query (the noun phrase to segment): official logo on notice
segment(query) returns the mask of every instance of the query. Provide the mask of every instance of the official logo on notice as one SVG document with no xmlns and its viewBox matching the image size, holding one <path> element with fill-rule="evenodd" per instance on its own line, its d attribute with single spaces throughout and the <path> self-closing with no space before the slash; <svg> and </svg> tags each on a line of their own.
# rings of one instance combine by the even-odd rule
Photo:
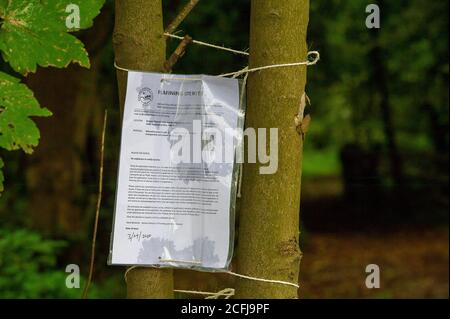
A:
<svg viewBox="0 0 450 319">
<path fill-rule="evenodd" d="M 138 99 L 143 105 L 144 106 L 149 106 L 150 104 L 153 100 L 153 93 L 151 89 L 146 87 L 142 88 L 141 88 L 138 95 Z"/>
</svg>

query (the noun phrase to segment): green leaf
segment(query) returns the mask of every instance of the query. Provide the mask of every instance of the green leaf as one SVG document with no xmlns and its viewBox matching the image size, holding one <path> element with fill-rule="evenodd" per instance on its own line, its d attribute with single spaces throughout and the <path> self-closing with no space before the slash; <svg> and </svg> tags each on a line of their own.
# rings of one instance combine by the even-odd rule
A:
<svg viewBox="0 0 450 319">
<path fill-rule="evenodd" d="M 4 189 L 3 182 L 4 184 L 4 177 L 2 169 L 4 166 L 4 164 L 2 158 L 0 158 L 0 196 Z"/>
<path fill-rule="evenodd" d="M 40 134 L 36 124 L 29 118 L 33 116 L 39 116 L 43 117 L 50 116 L 51 112 L 45 108 L 41 108 L 38 102 L 35 98 L 32 91 L 28 89 L 26 85 L 20 83 L 20 80 L 7 74 L 0 72 L 0 146 L 8 150 L 16 150 L 21 148 L 27 153 L 31 153 L 39 141 Z"/>
<path fill-rule="evenodd" d="M 36 71 L 37 65 L 44 67 L 51 66 L 62 68 L 73 62 L 85 67 L 90 67 L 88 55 L 82 42 L 72 35 L 67 33 L 92 26 L 93 19 L 98 15 L 105 0 L 77 0 L 54 0 L 0 0 L 0 25 L 0 48 L 3 57 L 12 67 L 16 71 L 23 74 Z M 68 29 L 66 21 L 74 11 L 66 10 L 70 4 L 78 5 L 80 12 L 80 27 L 76 29 Z"/>
</svg>

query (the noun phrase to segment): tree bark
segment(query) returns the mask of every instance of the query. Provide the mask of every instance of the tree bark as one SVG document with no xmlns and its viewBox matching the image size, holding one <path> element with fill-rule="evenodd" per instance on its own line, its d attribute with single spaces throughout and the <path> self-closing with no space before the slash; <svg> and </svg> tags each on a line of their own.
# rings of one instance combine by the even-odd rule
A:
<svg viewBox="0 0 450 319">
<path fill-rule="evenodd" d="M 243 176 L 242 200 L 237 251 L 237 269 L 240 274 L 269 279 L 298 283 L 300 257 L 299 240 L 300 181 L 301 177 L 302 139 L 296 130 L 294 119 L 305 89 L 306 79 L 306 66 L 265 70 L 250 75 L 248 83 L 248 102 L 246 126 L 255 128 L 278 128 L 278 146 L 279 150 L 278 171 L 273 175 L 259 175 L 259 164 L 245 164 Z M 252 0 L 251 5 L 250 56 L 250 68 L 274 64 L 287 63 L 305 60 L 307 55 L 306 36 L 309 17 L 309 0 Z M 236 295 L 240 298 L 298 298 L 297 288 L 291 286 L 239 279 L 236 286 Z"/>
<path fill-rule="evenodd" d="M 137 70 L 161 72 L 166 58 L 166 46 L 163 34 L 162 0 L 121 0 L 115 2 L 115 27 L 113 39 L 116 62 L 120 67 Z M 173 298 L 173 271 L 169 269 L 141 268 L 135 268 L 127 273 L 127 293 L 129 298 Z M 117 73 L 120 103 L 122 114 L 124 105 L 126 91 L 127 73 L 118 69 Z"/>
</svg>

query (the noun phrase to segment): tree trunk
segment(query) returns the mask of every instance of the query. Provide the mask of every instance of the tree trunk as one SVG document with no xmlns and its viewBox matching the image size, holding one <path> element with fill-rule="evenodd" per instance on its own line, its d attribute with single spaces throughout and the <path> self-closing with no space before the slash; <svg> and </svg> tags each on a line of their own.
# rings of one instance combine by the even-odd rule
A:
<svg viewBox="0 0 450 319">
<path fill-rule="evenodd" d="M 388 78 L 385 70 L 382 48 L 378 45 L 375 46 L 371 53 L 373 69 L 373 87 L 374 93 L 378 94 L 380 99 L 379 105 L 381 112 L 383 125 L 388 151 L 390 166 L 390 173 L 397 187 L 403 184 L 403 175 L 402 162 L 396 140 L 394 123 L 392 113 L 392 109 L 389 97 L 389 91 L 387 85 Z"/>
<path fill-rule="evenodd" d="M 306 66 L 269 69 L 250 75 L 248 85 L 248 104 L 246 126 L 255 128 L 278 128 L 278 147 L 279 151 L 278 170 L 274 175 L 259 175 L 259 164 L 245 164 L 243 176 L 242 201 L 237 252 L 237 266 L 239 274 L 268 279 L 280 280 L 297 283 L 301 253 L 299 247 L 299 219 L 302 140 L 296 130 L 294 119 L 304 92 L 306 81 Z M 250 68 L 254 67 L 305 60 L 307 51 L 306 36 L 309 17 L 309 0 L 252 0 L 251 5 L 250 58 Z M 298 298 L 297 288 L 291 286 L 239 279 L 236 286 L 237 298 Z"/>
<path fill-rule="evenodd" d="M 404 177 L 403 174 L 403 166 L 395 134 L 395 127 L 392 112 L 392 108 L 390 100 L 388 83 L 389 77 L 385 64 L 387 60 L 380 42 L 380 35 L 381 29 L 373 29 L 371 32 L 374 46 L 370 53 L 372 69 L 372 94 L 377 94 L 379 97 L 379 103 L 383 125 L 387 146 L 390 165 L 390 172 L 393 180 L 397 186 L 402 186 Z M 382 0 L 378 0 L 377 3 L 382 9 L 386 3 Z"/>
<path fill-rule="evenodd" d="M 121 67 L 129 69 L 160 72 L 165 61 L 166 51 L 165 40 L 163 36 L 163 21 L 161 0 L 121 0 L 115 2 L 115 27 L 113 39 L 116 62 Z M 135 268 L 127 273 L 127 292 L 129 298 L 173 298 L 173 271 L 169 269 L 141 268 Z M 127 72 L 117 70 L 120 103 L 122 114 L 124 105 L 126 90 Z"/>
</svg>

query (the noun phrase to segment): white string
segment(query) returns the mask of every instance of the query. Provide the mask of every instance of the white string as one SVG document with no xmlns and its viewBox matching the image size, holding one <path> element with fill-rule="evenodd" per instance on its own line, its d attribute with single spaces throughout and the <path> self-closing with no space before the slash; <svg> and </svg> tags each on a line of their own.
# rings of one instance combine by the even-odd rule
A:
<svg viewBox="0 0 450 319">
<path fill-rule="evenodd" d="M 300 287 L 298 284 L 290 282 L 278 280 L 267 279 L 261 278 L 245 275 L 240 274 L 230 271 L 228 271 L 224 272 L 230 275 L 245 279 L 250 280 L 268 283 L 292 286 L 298 289 Z M 127 276 L 129 271 L 138 267 L 138 266 L 135 265 L 130 267 L 125 271 L 124 276 L 125 282 L 127 282 Z M 229 289 L 233 289 L 231 288 L 226 288 Z M 201 292 L 199 293 L 204 293 L 202 292 Z"/>
<path fill-rule="evenodd" d="M 263 66 L 254 68 L 250 68 L 246 67 L 244 69 L 234 72 L 217 75 L 223 77 L 229 77 L 236 78 L 242 75 L 255 72 L 274 68 L 287 67 L 300 66 L 304 65 L 309 66 L 315 65 L 320 59 L 320 54 L 317 50 L 308 52 L 308 58 L 314 55 L 314 59 L 310 61 L 296 62 L 292 63 L 278 64 Z M 118 66 L 116 62 L 114 62 L 114 67 L 119 70 L 123 71 L 128 72 L 133 70 L 128 69 Z"/>
<path fill-rule="evenodd" d="M 178 263 L 195 264 L 202 264 L 202 262 L 200 261 L 186 261 L 174 259 L 159 259 L 160 262 L 167 263 Z"/>
<path fill-rule="evenodd" d="M 114 61 L 114 67 L 119 70 L 126 72 L 134 71 L 138 71 L 137 70 L 133 70 L 124 68 L 117 65 L 116 61 Z"/>
<path fill-rule="evenodd" d="M 299 66 L 303 65 L 310 66 L 317 64 L 320 59 L 320 53 L 317 51 L 311 51 L 307 53 L 308 58 L 307 61 L 290 63 L 278 64 L 264 66 L 252 68 L 249 69 L 248 67 L 236 72 L 227 73 L 219 75 L 219 76 L 224 77 L 228 77 L 232 76 L 234 78 L 239 77 L 240 75 L 274 68 L 287 67 Z M 308 59 L 313 56 L 315 57 L 311 60 Z"/>
<path fill-rule="evenodd" d="M 244 56 L 249 56 L 249 54 L 248 52 L 236 50 L 222 46 L 220 46 L 204 42 L 196 40 L 192 40 L 192 43 L 202 46 L 204 46 L 230 52 L 235 54 L 246 55 Z M 168 33 L 164 33 L 164 35 L 168 37 L 177 39 L 182 40 L 185 38 L 183 37 Z"/>
<path fill-rule="evenodd" d="M 231 288 L 226 288 L 222 290 L 217 292 L 209 292 L 190 290 L 174 290 L 174 292 L 176 292 L 190 294 L 204 295 L 209 296 L 204 299 L 218 299 L 222 296 L 226 298 L 223 299 L 228 299 L 233 296 L 235 295 L 235 289 Z"/>
<path fill-rule="evenodd" d="M 249 276 L 244 275 L 232 272 L 233 271 L 226 271 L 225 273 L 238 277 L 250 280 L 258 281 L 263 282 L 279 284 L 293 286 L 299 289 L 299 285 L 294 283 L 284 281 L 276 280 L 272 280 L 260 278 Z M 172 262 L 179 263 L 196 264 L 200 264 L 203 262 L 197 261 L 186 261 L 170 259 L 160 259 L 161 262 Z"/>
<path fill-rule="evenodd" d="M 278 284 L 296 287 L 298 289 L 300 286 L 298 284 L 290 282 L 278 280 L 265 279 L 261 278 L 244 275 L 232 272 L 233 271 L 229 271 L 225 272 L 227 273 L 234 276 L 250 280 L 256 281 L 269 283 Z"/>
<path fill-rule="evenodd" d="M 287 67 L 299 66 L 303 65 L 310 66 L 317 64 L 320 59 L 320 53 L 317 51 L 310 51 L 307 55 L 307 61 L 289 63 L 279 64 L 270 65 L 252 68 L 245 67 L 244 69 L 234 72 L 217 75 L 223 77 L 229 77 L 236 78 L 242 75 L 258 71 L 270 69 L 274 68 Z M 229 48 L 208 43 L 196 40 L 192 40 L 192 43 L 202 46 L 210 47 L 216 49 L 242 55 L 248 56 L 250 55 L 248 52 L 236 50 Z M 119 70 L 127 72 L 134 70 L 124 68 L 117 65 L 116 60 L 114 63 L 114 67 Z M 182 40 L 185 38 L 169 33 L 164 33 L 165 36 L 177 39 Z"/>
<path fill-rule="evenodd" d="M 128 283 L 127 280 L 127 276 L 129 272 L 133 269 L 137 268 L 139 266 L 133 265 L 135 266 L 132 266 L 126 269 L 125 273 L 124 274 L 124 279 L 126 283 Z"/>
</svg>

